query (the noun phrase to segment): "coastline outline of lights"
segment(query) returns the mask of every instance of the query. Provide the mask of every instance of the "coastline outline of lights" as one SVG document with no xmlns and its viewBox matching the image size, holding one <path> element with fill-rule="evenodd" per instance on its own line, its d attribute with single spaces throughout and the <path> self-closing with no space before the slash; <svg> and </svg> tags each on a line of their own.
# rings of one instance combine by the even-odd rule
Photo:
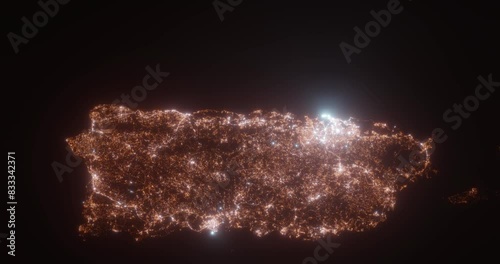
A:
<svg viewBox="0 0 500 264">
<path fill-rule="evenodd" d="M 261 237 L 275 231 L 286 237 L 311 240 L 346 231 L 359 232 L 373 228 L 386 219 L 388 212 L 395 208 L 397 193 L 418 178 L 427 177 L 431 169 L 430 153 L 431 139 L 420 141 L 383 123 L 361 122 L 354 119 L 342 120 L 326 115 L 316 118 L 298 118 L 290 113 L 254 111 L 246 115 L 226 111 L 204 110 L 191 113 L 182 113 L 175 110 L 139 111 L 116 105 L 99 105 L 90 111 L 91 129 L 66 140 L 74 153 L 83 158 L 91 176 L 86 199 L 83 203 L 84 222 L 79 228 L 81 236 L 97 236 L 112 232 L 127 232 L 137 240 L 148 237 L 163 236 L 177 230 L 188 229 L 213 235 L 222 230 L 246 229 Z M 408 156 L 413 149 L 422 154 L 423 160 L 414 166 L 400 167 L 397 157 L 401 155 Z M 403 183 L 396 180 L 402 176 L 409 179 Z"/>
</svg>

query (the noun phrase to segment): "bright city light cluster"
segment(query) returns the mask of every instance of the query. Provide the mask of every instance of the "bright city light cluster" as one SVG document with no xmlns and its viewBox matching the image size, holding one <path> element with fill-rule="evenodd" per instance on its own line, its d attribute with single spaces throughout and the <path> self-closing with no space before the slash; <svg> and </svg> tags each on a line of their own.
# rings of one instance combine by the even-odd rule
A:
<svg viewBox="0 0 500 264">
<path fill-rule="evenodd" d="M 224 111 L 204 110 L 188 114 L 173 110 L 155 111 L 134 111 L 122 106 L 101 105 L 90 111 L 91 128 L 86 132 L 67 140 L 74 153 L 83 158 L 91 175 L 88 196 L 84 204 L 85 221 L 80 227 L 81 235 L 100 235 L 110 232 L 127 232 L 137 239 L 159 236 L 181 229 L 189 229 L 216 235 L 218 231 L 241 228 L 249 230 L 260 237 L 274 231 L 290 238 L 315 239 L 344 231 L 363 231 L 374 227 L 386 219 L 387 213 L 395 207 L 397 192 L 419 177 L 426 176 L 430 169 L 429 151 L 431 140 L 419 141 L 383 123 L 359 122 L 353 119 L 342 120 L 326 115 L 316 118 L 299 118 L 289 113 L 255 111 L 247 115 Z M 415 149 L 424 156 L 423 161 L 412 167 L 399 166 L 398 155 L 408 156 Z M 402 176 L 410 179 L 402 184 L 396 179 Z"/>
</svg>

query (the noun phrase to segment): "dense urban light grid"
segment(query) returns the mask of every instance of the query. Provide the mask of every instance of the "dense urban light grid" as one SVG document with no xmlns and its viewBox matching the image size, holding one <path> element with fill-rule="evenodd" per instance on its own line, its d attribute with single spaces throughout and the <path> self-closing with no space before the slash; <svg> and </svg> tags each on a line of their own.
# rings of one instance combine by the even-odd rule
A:
<svg viewBox="0 0 500 264">
<path fill-rule="evenodd" d="M 134 111 L 126 107 L 113 105 L 99 105 L 90 112 L 91 129 L 67 141 L 75 154 L 83 158 L 91 176 L 87 198 L 84 202 L 84 223 L 79 227 L 82 235 L 101 235 L 110 232 L 127 232 L 137 239 L 164 235 L 180 229 L 189 229 L 216 235 L 218 231 L 244 228 L 260 236 L 276 231 L 287 237 L 310 240 L 345 231 L 363 231 L 374 227 L 387 218 L 387 212 L 395 208 L 397 192 L 416 179 L 427 176 L 431 169 L 430 155 L 431 139 L 420 141 L 383 123 L 337 119 L 325 114 L 317 118 L 299 118 L 290 113 L 265 112 L 258 110 L 246 115 L 225 111 L 204 110 L 191 113 L 182 113 L 176 110 Z M 423 159 L 413 166 L 399 166 L 398 155 L 408 156 L 415 149 Z M 406 177 L 408 181 L 397 181 L 397 177 Z"/>
</svg>

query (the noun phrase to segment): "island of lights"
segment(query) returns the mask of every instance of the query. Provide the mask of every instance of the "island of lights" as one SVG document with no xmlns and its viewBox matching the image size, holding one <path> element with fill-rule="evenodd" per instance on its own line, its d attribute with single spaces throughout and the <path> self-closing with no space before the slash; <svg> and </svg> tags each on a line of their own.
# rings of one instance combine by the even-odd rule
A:
<svg viewBox="0 0 500 264">
<path fill-rule="evenodd" d="M 83 204 L 85 221 L 79 228 L 82 235 L 100 235 L 112 232 L 126 232 L 138 239 L 165 235 L 177 230 L 186 229 L 214 234 L 220 230 L 247 229 L 260 237 L 274 231 L 288 237 L 309 240 L 346 231 L 363 231 L 374 227 L 386 219 L 387 213 L 395 208 L 397 192 L 418 178 L 427 176 L 431 169 L 430 155 L 431 139 L 419 140 L 383 123 L 360 122 L 353 119 L 343 120 L 324 115 L 317 118 L 297 117 L 290 113 L 266 112 L 259 110 L 244 115 L 227 111 L 204 110 L 186 114 L 175 110 L 136 111 L 117 105 L 99 105 L 90 112 L 91 126 L 86 132 L 66 140 L 74 153 L 83 158 L 90 174 L 87 197 Z M 425 158 L 414 166 L 399 166 L 398 155 L 408 156 L 411 151 L 417 151 Z M 400 183 L 398 177 L 409 179 Z"/>
</svg>

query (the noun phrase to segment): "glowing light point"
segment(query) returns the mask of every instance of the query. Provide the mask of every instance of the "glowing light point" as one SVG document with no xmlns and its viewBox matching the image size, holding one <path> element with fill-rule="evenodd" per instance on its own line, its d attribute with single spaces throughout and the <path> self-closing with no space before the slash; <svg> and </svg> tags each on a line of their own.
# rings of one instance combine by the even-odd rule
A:
<svg viewBox="0 0 500 264">
<path fill-rule="evenodd" d="M 323 113 L 322 115 L 321 113 L 321 118 L 326 119 L 330 119 L 333 117 L 331 115 L 327 113 Z"/>
</svg>

